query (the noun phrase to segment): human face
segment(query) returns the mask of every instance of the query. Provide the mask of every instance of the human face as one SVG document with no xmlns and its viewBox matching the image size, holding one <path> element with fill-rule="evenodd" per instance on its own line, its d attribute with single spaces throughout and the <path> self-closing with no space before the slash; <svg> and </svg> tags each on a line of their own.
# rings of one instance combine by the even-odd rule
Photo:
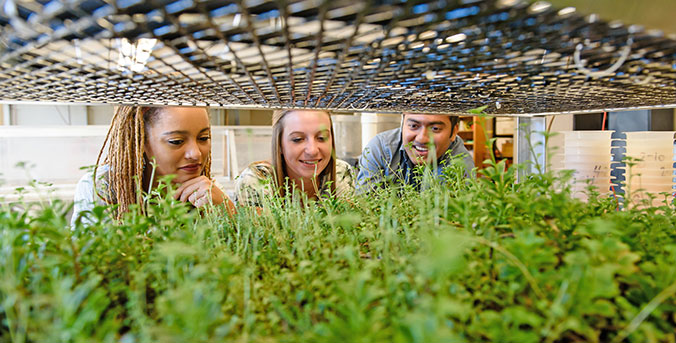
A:
<svg viewBox="0 0 676 343">
<path fill-rule="evenodd" d="M 281 148 L 284 160 L 286 164 L 286 173 L 292 180 L 305 181 L 310 179 L 321 173 L 327 166 L 330 160 L 332 151 L 332 141 L 330 128 L 331 124 L 329 116 L 326 112 L 318 111 L 299 110 L 287 113 L 282 120 L 283 129 L 282 131 Z"/>
<path fill-rule="evenodd" d="M 156 165 L 155 174 L 158 177 L 169 175 L 177 175 L 172 181 L 179 184 L 201 175 L 203 171 L 211 150 L 210 124 L 206 110 L 202 108 L 186 107 L 167 107 L 160 112 L 155 122 L 146 129 L 145 153 L 151 161 L 155 160 Z"/>
<path fill-rule="evenodd" d="M 415 114 L 404 114 L 404 122 L 402 130 L 402 139 L 406 153 L 414 164 L 418 164 L 432 161 L 432 158 L 439 159 L 447 150 L 454 139 L 457 132 L 451 125 L 450 117 L 443 115 Z M 430 155 L 430 147 L 434 146 L 437 155 Z"/>
</svg>

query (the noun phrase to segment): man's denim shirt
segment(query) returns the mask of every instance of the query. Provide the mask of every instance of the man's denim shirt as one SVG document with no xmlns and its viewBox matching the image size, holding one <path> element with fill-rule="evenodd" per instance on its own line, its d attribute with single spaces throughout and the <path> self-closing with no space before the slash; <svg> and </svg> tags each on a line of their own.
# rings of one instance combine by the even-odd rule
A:
<svg viewBox="0 0 676 343">
<path fill-rule="evenodd" d="M 357 178 L 356 189 L 358 193 L 364 193 L 382 183 L 384 179 L 394 177 L 407 184 L 413 183 L 411 176 L 411 171 L 414 164 L 407 155 L 402 142 L 401 128 L 398 128 L 377 134 L 367 145 L 364 149 L 359 161 L 359 172 Z M 467 176 L 472 175 L 472 171 L 474 167 L 474 163 L 469 152 L 464 146 L 464 142 L 458 135 L 448 148 L 453 156 L 464 154 L 463 160 L 465 164 Z M 450 157 L 446 152 L 438 161 L 438 166 L 443 166 Z M 444 168 L 437 168 L 435 171 L 438 177 L 442 174 Z"/>
</svg>

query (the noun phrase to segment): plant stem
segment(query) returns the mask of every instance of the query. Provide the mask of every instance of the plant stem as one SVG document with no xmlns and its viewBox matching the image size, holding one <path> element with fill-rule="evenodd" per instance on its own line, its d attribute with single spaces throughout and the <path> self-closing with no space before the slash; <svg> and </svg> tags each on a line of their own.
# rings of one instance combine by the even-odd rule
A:
<svg viewBox="0 0 676 343">
<path fill-rule="evenodd" d="M 491 247 L 500 252 L 512 262 L 518 268 L 519 268 L 524 275 L 538 297 L 542 300 L 547 300 L 545 295 L 539 287 L 535 279 L 524 264 L 515 256 L 507 250 L 502 247 L 496 243 L 492 242 L 480 237 L 474 237 L 470 238 L 481 244 Z"/>
<path fill-rule="evenodd" d="M 663 302 L 670 297 L 676 292 L 676 281 L 666 288 L 655 297 L 635 316 L 627 327 L 618 334 L 612 342 L 614 343 L 618 343 L 622 341 L 638 328 L 641 323 Z"/>
</svg>

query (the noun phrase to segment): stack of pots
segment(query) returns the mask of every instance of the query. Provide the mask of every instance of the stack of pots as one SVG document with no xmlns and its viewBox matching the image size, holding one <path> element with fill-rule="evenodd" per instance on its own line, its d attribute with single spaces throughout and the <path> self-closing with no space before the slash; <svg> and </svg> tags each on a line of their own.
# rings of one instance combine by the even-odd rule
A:
<svg viewBox="0 0 676 343">
<path fill-rule="evenodd" d="M 612 184 L 611 179 L 611 165 L 612 161 L 611 146 L 611 136 L 614 131 L 563 131 L 550 138 L 550 145 L 560 147 L 555 151 L 550 151 L 549 168 L 555 172 L 566 170 L 573 170 L 572 191 L 574 196 L 583 200 L 587 199 L 587 190 L 589 185 L 594 186 L 599 193 L 606 194 L 610 193 Z"/>
<path fill-rule="evenodd" d="M 670 204 L 673 200 L 674 172 L 674 131 L 643 131 L 641 132 L 626 132 L 626 148 L 625 157 L 627 161 L 625 171 L 626 192 L 635 206 L 658 206 L 663 205 L 666 199 Z"/>
</svg>

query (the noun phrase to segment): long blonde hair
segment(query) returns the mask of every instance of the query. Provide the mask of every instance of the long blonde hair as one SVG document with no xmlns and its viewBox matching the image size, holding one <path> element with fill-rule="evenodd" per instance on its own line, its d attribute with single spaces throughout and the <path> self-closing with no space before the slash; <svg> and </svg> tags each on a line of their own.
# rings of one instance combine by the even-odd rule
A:
<svg viewBox="0 0 676 343">
<path fill-rule="evenodd" d="M 286 164 L 282 152 L 282 136 L 284 127 L 283 120 L 286 115 L 297 110 L 295 109 L 286 109 L 284 110 L 277 110 L 273 112 L 272 123 L 273 128 L 272 135 L 272 166 L 275 172 L 275 182 L 280 196 L 285 196 L 286 192 L 286 179 L 288 176 L 286 172 Z M 331 182 L 330 187 L 330 193 L 335 193 L 336 169 L 335 142 L 333 126 L 330 112 L 326 111 L 321 111 L 327 114 L 330 123 L 331 147 L 331 157 L 327 166 L 318 176 L 318 180 L 322 180 L 323 176 L 328 175 L 327 182 Z M 320 184 L 317 188 L 321 189 L 324 184 Z"/>
<path fill-rule="evenodd" d="M 137 189 L 147 190 L 149 185 L 142 183 L 151 181 L 144 179 L 145 168 L 151 168 L 145 155 L 146 131 L 155 124 L 166 107 L 120 106 L 115 109 L 110 127 L 98 156 L 93 174 L 94 180 L 94 189 L 98 197 L 108 204 L 117 204 L 118 208 L 116 212 L 117 219 L 121 218 L 122 214 L 128 211 L 131 204 L 141 203 L 141 192 L 137 192 Z M 102 154 L 106 148 L 108 144 L 108 152 L 104 162 L 109 168 L 107 181 L 109 187 L 108 194 L 101 195 L 97 186 L 97 169 L 100 164 Z M 210 178 L 211 154 L 208 154 L 202 174 Z"/>
</svg>

